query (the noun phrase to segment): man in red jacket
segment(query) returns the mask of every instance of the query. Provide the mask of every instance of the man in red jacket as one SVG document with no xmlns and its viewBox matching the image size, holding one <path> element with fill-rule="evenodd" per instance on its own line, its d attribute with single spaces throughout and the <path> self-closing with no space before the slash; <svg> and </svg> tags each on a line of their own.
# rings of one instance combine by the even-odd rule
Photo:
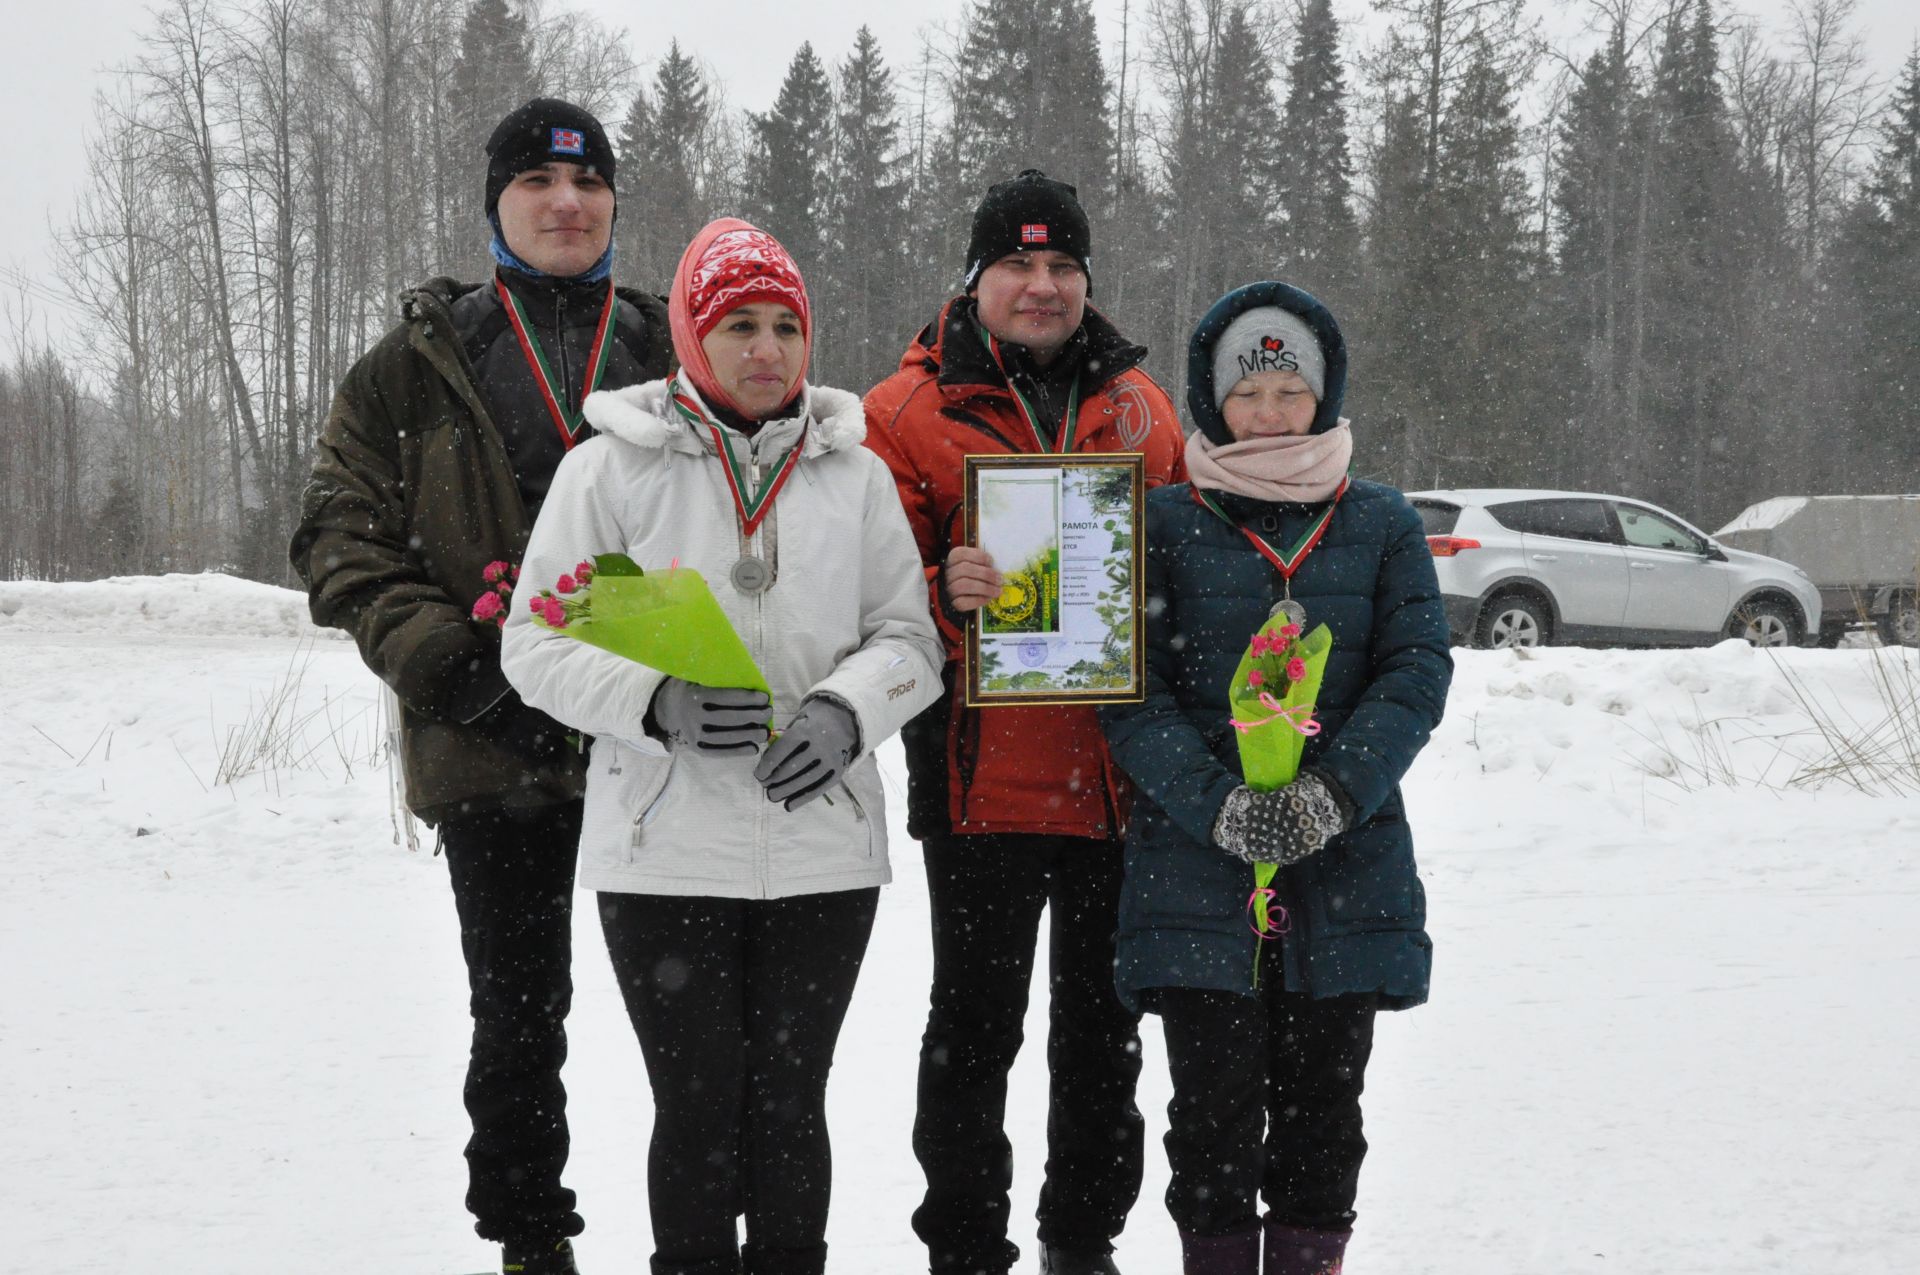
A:
<svg viewBox="0 0 1920 1275">
<path fill-rule="evenodd" d="M 1007 1076 L 1020 1045 L 1041 912 L 1051 915 L 1048 1160 L 1038 1211 L 1042 1275 L 1114 1275 L 1112 1244 L 1141 1188 L 1143 1125 L 1133 1097 L 1139 1066 L 1137 1023 L 1114 995 L 1112 961 L 1129 789 L 1109 754 L 1092 707 L 966 707 L 960 671 L 966 615 L 999 594 L 1002 580 L 986 552 L 962 544 L 963 457 L 970 454 L 1144 452 L 1148 485 L 1183 480 L 1183 436 L 1169 396 L 1138 367 L 1146 353 L 1088 305 L 1090 227 L 1073 188 L 1030 169 L 992 188 L 974 215 L 963 295 L 952 298 L 909 346 L 896 373 L 866 395 L 868 443 L 891 467 L 926 568 L 934 614 L 948 646 L 947 696 L 908 726 L 909 831 L 922 842 L 932 913 L 934 970 L 913 1140 L 929 1189 L 913 1220 L 935 1275 L 1005 1275 L 1020 1252 L 1007 1238 L 1012 1149 L 1003 1129 Z"/>
</svg>

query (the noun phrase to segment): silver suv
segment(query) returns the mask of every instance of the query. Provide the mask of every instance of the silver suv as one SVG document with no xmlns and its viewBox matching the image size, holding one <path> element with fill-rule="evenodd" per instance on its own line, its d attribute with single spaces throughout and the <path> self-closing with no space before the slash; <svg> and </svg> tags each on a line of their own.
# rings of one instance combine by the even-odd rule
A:
<svg viewBox="0 0 1920 1275">
<path fill-rule="evenodd" d="M 1820 630 L 1821 600 L 1816 586 L 1800 569 L 1775 558 L 1725 547 L 1669 511 L 1618 496 L 1512 488 L 1409 492 L 1426 525 L 1454 641 L 1487 647 L 1528 646 L 1556 643 L 1663 645 L 1701 644 L 1737 636 L 1765 646 L 1799 645 Z"/>
</svg>

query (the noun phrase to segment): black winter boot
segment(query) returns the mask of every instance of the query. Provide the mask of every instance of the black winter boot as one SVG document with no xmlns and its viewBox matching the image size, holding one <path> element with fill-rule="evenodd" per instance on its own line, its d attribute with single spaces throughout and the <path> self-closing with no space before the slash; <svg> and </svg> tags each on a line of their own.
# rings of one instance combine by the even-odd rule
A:
<svg viewBox="0 0 1920 1275">
<path fill-rule="evenodd" d="M 1120 1275 L 1110 1253 L 1070 1250 L 1050 1245 L 1042 1245 L 1039 1275 Z"/>
<path fill-rule="evenodd" d="M 542 1242 L 530 1244 L 508 1243 L 502 1247 L 502 1275 L 579 1275 L 570 1239 L 563 1238 L 555 1242 Z"/>
</svg>

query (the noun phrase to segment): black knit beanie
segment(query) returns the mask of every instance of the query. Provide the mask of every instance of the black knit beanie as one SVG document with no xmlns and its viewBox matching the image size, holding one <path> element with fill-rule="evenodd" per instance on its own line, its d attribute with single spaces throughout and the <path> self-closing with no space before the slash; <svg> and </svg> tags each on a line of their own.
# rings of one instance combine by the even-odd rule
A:
<svg viewBox="0 0 1920 1275">
<path fill-rule="evenodd" d="M 1074 186 L 1048 178 L 1038 169 L 1027 169 L 1011 179 L 992 186 L 973 216 L 964 288 L 971 293 L 985 268 L 1016 252 L 1048 249 L 1068 254 L 1090 275 L 1090 226 Z"/>
<path fill-rule="evenodd" d="M 518 174 L 551 162 L 566 162 L 589 166 L 612 187 L 615 177 L 615 157 L 603 127 L 591 113 L 566 101 L 550 98 L 534 98 L 505 116 L 485 144 L 489 159 L 486 178 L 485 211 L 492 218 L 502 192 Z"/>
</svg>

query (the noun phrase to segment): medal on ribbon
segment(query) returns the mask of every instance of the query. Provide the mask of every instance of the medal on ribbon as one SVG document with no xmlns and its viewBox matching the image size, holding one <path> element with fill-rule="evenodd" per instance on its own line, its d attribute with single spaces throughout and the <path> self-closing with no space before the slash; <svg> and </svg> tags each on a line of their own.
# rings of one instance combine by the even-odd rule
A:
<svg viewBox="0 0 1920 1275">
<path fill-rule="evenodd" d="M 605 372 L 613 339 L 613 317 L 616 306 L 614 286 L 610 279 L 590 352 L 579 403 L 567 403 L 562 396 L 563 387 L 558 387 L 543 349 L 517 298 L 496 273 L 495 287 L 527 363 L 566 449 L 571 450 L 585 424 L 583 409 L 585 398 L 597 389 Z"/>
<path fill-rule="evenodd" d="M 676 412 L 697 430 L 707 431 L 721 460 L 742 532 L 743 542 L 751 540 L 770 511 L 779 493 L 791 476 L 803 452 L 808 432 L 804 425 L 799 436 L 781 461 L 756 481 L 751 457 L 744 461 L 737 457 L 724 430 L 706 414 L 700 403 L 681 388 L 677 379 L 670 389 L 670 400 Z M 730 570 L 730 580 L 743 594 L 760 594 L 773 585 L 775 574 L 771 565 L 762 558 L 745 552 Z"/>
<path fill-rule="evenodd" d="M 1190 488 L 1195 501 L 1224 522 L 1240 531 L 1263 557 L 1280 573 L 1283 583 L 1283 598 L 1270 610 L 1269 615 L 1282 614 L 1291 623 L 1305 628 L 1306 609 L 1291 597 L 1291 579 L 1325 534 L 1339 502 L 1350 486 L 1350 478 L 1344 477 L 1327 506 L 1289 550 L 1282 552 L 1264 538 L 1229 515 L 1214 498 L 1195 485 Z"/>
</svg>

